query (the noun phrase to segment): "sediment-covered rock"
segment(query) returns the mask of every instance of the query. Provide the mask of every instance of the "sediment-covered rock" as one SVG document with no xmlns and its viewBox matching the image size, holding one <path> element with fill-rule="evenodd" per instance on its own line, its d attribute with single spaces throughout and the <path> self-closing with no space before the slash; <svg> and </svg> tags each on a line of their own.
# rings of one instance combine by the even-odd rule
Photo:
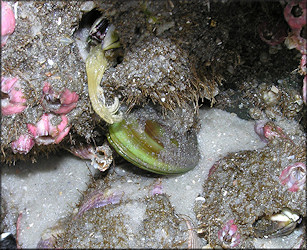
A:
<svg viewBox="0 0 307 250">
<path fill-rule="evenodd" d="M 243 151 L 229 154 L 215 163 L 211 168 L 208 179 L 204 182 L 203 199 L 203 205 L 195 207 L 196 214 L 199 221 L 199 233 L 202 233 L 212 247 L 223 246 L 230 246 L 230 241 L 236 241 L 236 244 L 230 247 L 250 247 L 252 238 L 258 236 L 254 227 L 255 222 L 264 217 L 268 217 L 281 212 L 283 208 L 287 208 L 303 217 L 306 217 L 306 202 L 305 204 L 306 192 L 305 186 L 306 178 L 306 168 L 305 164 L 306 160 L 305 135 L 299 128 L 299 125 L 291 125 L 295 127 L 292 131 L 288 126 L 289 133 L 286 138 L 277 133 L 271 133 L 270 139 L 268 143 L 264 148 L 252 151 Z M 268 224 L 267 232 L 261 235 L 271 237 L 271 229 Z M 231 227 L 233 231 L 229 233 Z"/>
</svg>

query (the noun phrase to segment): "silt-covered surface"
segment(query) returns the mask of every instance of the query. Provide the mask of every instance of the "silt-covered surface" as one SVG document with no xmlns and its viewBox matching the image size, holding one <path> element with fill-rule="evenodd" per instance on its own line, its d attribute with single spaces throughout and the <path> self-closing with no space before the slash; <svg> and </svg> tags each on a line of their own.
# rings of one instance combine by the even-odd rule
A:
<svg viewBox="0 0 307 250">
<path fill-rule="evenodd" d="M 304 144 L 304 137 L 300 137 L 296 147 L 287 141 L 280 140 L 275 140 L 263 148 L 253 151 L 243 151 L 230 154 L 216 162 L 210 175 L 204 185 L 204 189 L 202 195 L 204 201 L 202 205 L 196 208 L 196 215 L 199 221 L 200 231 L 206 235 L 209 240 L 212 247 L 223 244 L 216 236 L 226 222 L 233 219 L 241 236 L 241 244 L 237 247 L 248 247 L 250 243 L 246 238 L 255 236 L 253 227 L 253 223 L 262 217 L 271 215 L 279 212 L 285 207 L 290 209 L 303 216 L 306 216 L 306 197 L 305 188 L 294 192 L 288 191 L 289 187 L 282 184 L 279 177 L 284 169 L 293 163 L 306 161 L 306 153 L 303 146 L 299 144 Z"/>
<path fill-rule="evenodd" d="M 195 233 L 199 232 L 194 246 L 222 246 L 217 234 L 228 220 L 234 220 L 241 236 L 240 246 L 251 247 L 254 239 L 252 225 L 258 218 L 278 212 L 286 206 L 306 218 L 305 188 L 296 192 L 290 192 L 280 181 L 281 172 L 290 164 L 306 161 L 306 152 L 304 128 L 305 115 L 301 95 L 302 79 L 297 70 L 301 53 L 288 49 L 284 44 L 269 46 L 259 38 L 258 25 L 264 21 L 268 23 L 283 20 L 283 5 L 278 2 L 196 1 L 114 1 L 80 2 L 9 2 L 17 10 L 16 29 L 2 50 L 2 76 L 11 77 L 17 76 L 27 99 L 27 107 L 22 113 L 1 117 L 1 161 L 10 163 L 20 160 L 39 159 L 38 170 L 28 169 L 27 161 L 16 164 L 24 169 L 21 173 L 13 166 L 7 166 L 3 174 L 6 193 L 2 209 L 6 214 L 6 229 L 16 234 L 15 224 L 19 211 L 23 212 L 19 242 L 24 247 L 35 247 L 40 237 L 50 239 L 48 231 L 61 236 L 57 243 L 49 242 L 52 246 L 67 247 L 189 247 Z M 104 15 L 117 29 L 123 48 L 119 51 L 113 50 L 106 53 L 111 65 L 105 76 L 108 81 L 102 82 L 111 101 L 117 94 L 123 106 L 133 107 L 136 102 L 141 106 L 153 101 L 167 108 L 170 103 L 184 106 L 164 113 L 174 119 L 175 129 L 185 129 L 199 121 L 198 140 L 201 159 L 196 169 L 178 177 L 163 177 L 159 180 L 156 176 L 136 170 L 131 164 L 126 171 L 120 170 L 118 157 L 106 176 L 102 173 L 94 183 L 83 171 L 74 170 L 74 160 L 71 164 L 73 174 L 55 167 L 60 173 L 56 173 L 40 159 L 48 153 L 53 163 L 53 152 L 61 148 L 67 149 L 76 143 L 93 141 L 100 146 L 105 139 L 106 125 L 93 111 L 88 95 L 84 57 L 90 49 L 85 40 L 91 24 L 100 14 Z M 67 114 L 70 131 L 60 144 L 37 145 L 27 154 L 14 154 L 11 148 L 12 142 L 28 131 L 27 123 L 36 124 L 46 111 L 42 104 L 42 90 L 45 82 L 49 82 L 55 92 L 60 92 L 67 88 L 79 95 L 77 106 Z M 280 127 L 290 139 L 276 138 L 268 143 L 265 147 L 253 130 L 254 119 L 270 121 Z M 75 217 L 81 207 L 95 188 L 108 197 L 115 192 L 124 193 L 119 203 L 113 204 L 91 209 Z M 46 193 L 36 189 L 51 191 L 55 201 L 59 195 L 64 201 L 54 204 Z M 151 191 L 161 180 L 163 194 L 152 195 Z M 189 215 L 194 230 L 189 230 L 189 225 L 181 214 Z M 76 190 L 80 188 L 84 197 L 70 194 L 69 190 Z M 168 99 L 175 87 L 183 92 Z M 51 122 L 56 126 L 60 121 L 60 116 L 56 116 Z M 215 162 L 215 172 L 208 177 L 209 170 Z M 75 173 L 79 174 L 74 183 L 69 180 Z M 34 211 L 40 211 L 41 220 L 37 219 Z M 194 103 L 199 97 L 200 111 Z M 223 110 L 207 109 L 212 105 Z M 53 172 L 54 183 L 48 182 Z M 84 21 L 86 13 L 93 17 Z M 195 106 L 187 101 L 191 96 Z M 83 160 L 79 167 L 87 167 Z M 85 187 L 84 182 L 93 182 Z"/>
</svg>

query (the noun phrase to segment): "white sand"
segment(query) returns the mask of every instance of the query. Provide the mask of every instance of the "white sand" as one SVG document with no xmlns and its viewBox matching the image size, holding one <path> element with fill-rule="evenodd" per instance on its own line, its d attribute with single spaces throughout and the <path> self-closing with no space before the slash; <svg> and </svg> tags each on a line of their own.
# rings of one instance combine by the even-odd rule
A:
<svg viewBox="0 0 307 250">
<path fill-rule="evenodd" d="M 54 224 L 58 219 L 66 216 L 71 210 L 71 208 L 80 197 L 79 189 L 81 191 L 86 189 L 86 184 L 90 179 L 89 175 L 90 171 L 87 167 L 85 162 L 69 155 L 60 157 L 54 155 L 48 159 L 40 159 L 36 164 L 24 163 L 20 163 L 15 166 L 2 168 L 2 180 L 1 193 L 8 203 L 8 207 L 12 206 L 17 208 L 17 212 L 22 212 L 20 238 L 19 238 L 22 248 L 34 248 L 40 239 L 41 233 L 47 228 Z"/>
</svg>

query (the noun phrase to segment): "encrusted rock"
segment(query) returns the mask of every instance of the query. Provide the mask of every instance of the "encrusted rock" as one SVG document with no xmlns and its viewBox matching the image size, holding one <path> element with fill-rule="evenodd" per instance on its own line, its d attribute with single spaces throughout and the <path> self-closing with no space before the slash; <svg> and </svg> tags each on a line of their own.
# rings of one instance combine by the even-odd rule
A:
<svg viewBox="0 0 307 250">
<path fill-rule="evenodd" d="M 212 168 L 208 178 L 204 184 L 204 188 L 203 192 L 204 202 L 202 206 L 195 208 L 197 216 L 199 220 L 199 228 L 212 247 L 221 246 L 226 243 L 221 240 L 219 231 L 224 227 L 227 222 L 231 220 L 236 227 L 236 232 L 240 234 L 241 240 L 237 247 L 250 247 L 251 242 L 250 239 L 254 237 L 253 223 L 264 216 L 270 216 L 281 211 L 284 207 L 296 212 L 302 216 L 306 216 L 306 204 L 305 202 L 306 188 L 300 188 L 292 189 L 284 183 L 284 178 L 280 178 L 289 165 L 306 161 L 306 155 L 304 139 L 304 133 L 296 132 L 301 135 L 290 136 L 296 138 L 292 143 L 284 137 L 276 137 L 269 141 L 266 147 L 259 150 L 251 151 L 244 151 L 230 154 L 217 162 Z M 306 181 L 306 166 L 300 173 L 294 177 L 301 179 L 298 181 Z"/>
</svg>

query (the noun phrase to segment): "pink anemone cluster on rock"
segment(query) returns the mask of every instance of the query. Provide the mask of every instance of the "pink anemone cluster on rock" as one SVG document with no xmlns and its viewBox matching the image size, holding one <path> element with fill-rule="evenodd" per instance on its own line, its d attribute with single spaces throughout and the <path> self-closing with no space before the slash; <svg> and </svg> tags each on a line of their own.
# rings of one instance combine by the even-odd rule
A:
<svg viewBox="0 0 307 250">
<path fill-rule="evenodd" d="M 28 132 L 19 136 L 17 139 L 10 143 L 13 153 L 27 154 L 32 149 L 35 144 L 42 145 L 56 144 L 60 143 L 69 132 L 71 126 L 68 125 L 68 119 L 66 115 L 76 107 L 79 96 L 76 92 L 72 92 L 66 88 L 60 93 L 54 91 L 49 83 L 44 83 L 42 99 L 41 104 L 44 108 L 45 112 L 36 124 L 27 123 Z M 1 77 L 1 112 L 3 116 L 6 116 L 18 114 L 22 112 L 27 108 L 26 99 L 17 77 L 10 78 L 6 77 Z M 5 45 L 9 36 L 14 32 L 16 23 L 14 13 L 10 5 L 6 2 L 1 1 L 1 48 Z"/>
<path fill-rule="evenodd" d="M 303 90 L 302 88 L 303 96 L 303 100 L 306 105 L 307 103 L 306 93 L 307 91 L 307 78 L 306 80 L 307 68 L 306 64 L 307 60 L 306 58 L 307 50 L 306 26 L 307 18 L 306 14 L 307 12 L 307 0 L 290 0 L 284 9 L 284 17 L 291 29 L 291 33 L 288 36 L 285 42 L 289 49 L 296 48 L 302 55 L 300 65 L 300 73 L 305 76 L 303 82 Z"/>
<path fill-rule="evenodd" d="M 45 81 L 43 88 L 43 96 L 41 102 L 42 105 L 45 110 L 57 114 L 66 114 L 76 107 L 79 97 L 77 93 L 75 92 L 71 92 L 69 89 L 65 88 L 65 90 L 59 93 L 54 91 L 50 84 L 46 82 Z"/>
<path fill-rule="evenodd" d="M 15 17 L 11 7 L 10 6 L 7 2 L 5 2 L 1 1 L 1 47 L 3 47 L 6 43 L 9 36 L 10 35 L 14 32 L 15 28 Z"/>
<path fill-rule="evenodd" d="M 31 135 L 27 134 L 23 134 L 16 140 L 11 143 L 11 147 L 13 151 L 14 154 L 18 153 L 22 154 L 26 154 L 32 149 L 35 144 L 35 142 Z"/>
<path fill-rule="evenodd" d="M 68 133 L 70 129 L 70 126 L 66 126 L 68 125 L 68 119 L 65 115 L 61 115 L 61 119 L 62 121 L 56 126 L 55 127 L 52 123 L 52 119 L 56 116 L 52 114 L 45 114 L 47 113 L 43 114 L 41 118 L 36 124 L 36 125 L 31 124 L 27 124 L 27 127 L 29 132 L 33 137 L 38 145 L 43 145 L 56 144 L 60 143 L 63 139 Z"/>
<path fill-rule="evenodd" d="M 76 107 L 79 96 L 76 92 L 73 92 L 66 88 L 59 93 L 54 91 L 49 83 L 44 83 L 41 104 L 44 108 L 45 112 L 36 124 L 28 123 L 27 126 L 28 132 L 19 136 L 16 140 L 11 143 L 11 147 L 14 153 L 27 154 L 32 149 L 35 144 L 42 145 L 59 144 L 69 132 L 71 127 L 68 120 L 66 114 L 73 110 Z M 24 108 L 20 111 L 15 106 L 19 107 L 20 103 L 12 102 L 19 96 L 19 101 L 22 100 L 22 105 L 24 105 L 26 99 L 21 99 L 21 91 L 17 88 L 16 90 L 17 78 L 13 78 L 13 80 L 8 81 L 3 86 L 1 90 L 8 95 L 12 99 L 5 100 L 1 100 L 4 104 L 8 103 L 12 105 L 6 105 L 8 110 L 14 103 L 15 111 L 21 112 L 26 106 L 22 106 Z M 8 112 L 2 107 L 2 112 L 10 114 Z M 15 89 L 10 90 L 12 85 Z M 12 81 L 15 85 L 11 84 Z M 15 94 L 15 96 L 11 95 Z"/>
<path fill-rule="evenodd" d="M 306 55 L 307 48 L 306 47 L 306 38 L 302 37 L 302 32 L 305 27 L 306 29 L 306 23 L 307 1 L 305 0 L 302 1 L 298 0 L 290 0 L 284 9 L 284 17 L 291 29 L 291 33 L 289 37 L 290 41 L 291 39 L 291 44 L 304 55 Z"/>
<path fill-rule="evenodd" d="M 307 10 L 307 0 L 288 0 L 288 2 L 284 9 L 284 18 L 288 24 L 292 31 L 288 33 L 287 29 L 289 28 L 284 25 L 284 22 L 280 21 L 276 23 L 270 23 L 267 21 L 262 22 L 258 27 L 258 32 L 261 39 L 269 45 L 274 46 L 283 42 L 284 41 L 288 48 L 291 49 L 296 48 L 302 54 L 299 68 L 299 72 L 303 75 L 305 75 L 303 82 L 303 90 L 302 88 L 303 96 L 303 100 L 306 105 L 307 103 L 307 81 L 306 76 L 307 72 L 307 68 L 306 64 L 307 60 L 307 51 L 306 26 L 307 18 L 306 14 Z"/>
<path fill-rule="evenodd" d="M 20 85 L 19 83 L 19 79 L 17 77 L 9 78 L 5 77 L 1 77 L 1 112 L 3 116 L 6 116 L 21 113 L 26 107 L 26 98 L 25 98 Z"/>
</svg>

